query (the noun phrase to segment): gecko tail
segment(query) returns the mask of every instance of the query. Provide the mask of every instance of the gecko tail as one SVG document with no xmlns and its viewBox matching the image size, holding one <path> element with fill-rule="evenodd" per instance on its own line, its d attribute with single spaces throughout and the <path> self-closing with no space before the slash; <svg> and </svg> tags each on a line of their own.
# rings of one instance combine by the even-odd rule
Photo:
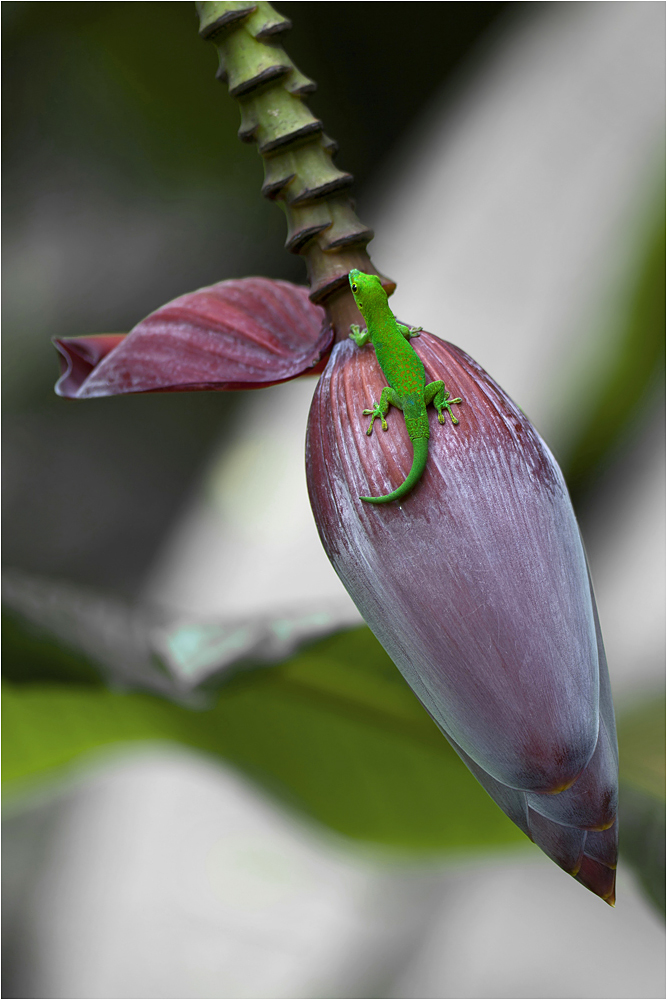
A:
<svg viewBox="0 0 667 1000">
<path fill-rule="evenodd" d="M 401 498 L 408 494 L 415 486 L 423 474 L 427 462 L 429 438 L 425 437 L 413 439 L 413 461 L 411 469 L 404 482 L 395 490 L 389 494 L 376 497 L 365 496 L 359 497 L 362 501 L 374 504 L 385 504 Z"/>
</svg>

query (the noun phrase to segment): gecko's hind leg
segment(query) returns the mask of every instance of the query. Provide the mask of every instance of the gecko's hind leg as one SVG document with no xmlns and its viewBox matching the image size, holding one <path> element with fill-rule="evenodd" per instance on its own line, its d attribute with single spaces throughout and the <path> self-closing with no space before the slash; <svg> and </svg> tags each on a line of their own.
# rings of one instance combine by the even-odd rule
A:
<svg viewBox="0 0 667 1000">
<path fill-rule="evenodd" d="M 424 393 L 425 405 L 432 403 L 438 412 L 438 419 L 441 424 L 445 424 L 445 419 L 443 411 L 446 409 L 450 416 L 453 424 L 458 424 L 459 422 L 452 412 L 451 405 L 463 403 L 461 398 L 450 398 L 451 394 L 445 388 L 443 381 L 439 380 L 428 384 L 425 388 Z"/>
<path fill-rule="evenodd" d="M 388 411 L 390 405 L 392 405 L 400 407 L 398 396 L 392 388 L 387 386 L 383 389 L 379 403 L 373 403 L 373 408 L 364 409 L 363 414 L 372 416 L 370 424 L 366 433 L 371 436 L 375 419 L 380 419 L 383 430 L 387 431 L 388 425 L 385 416 Z"/>
</svg>

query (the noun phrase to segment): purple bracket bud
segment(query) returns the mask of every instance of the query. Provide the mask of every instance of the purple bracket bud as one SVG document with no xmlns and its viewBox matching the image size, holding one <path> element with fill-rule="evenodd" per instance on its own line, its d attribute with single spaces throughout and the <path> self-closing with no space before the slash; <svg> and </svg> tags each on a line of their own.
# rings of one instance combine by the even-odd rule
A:
<svg viewBox="0 0 667 1000">
<path fill-rule="evenodd" d="M 594 753 L 598 735 L 598 654 L 586 563 L 577 525 L 560 469 L 530 423 L 493 381 L 463 351 L 423 333 L 418 348 L 429 380 L 443 379 L 448 390 L 463 398 L 457 427 L 441 426 L 432 412 L 429 458 L 423 479 L 407 498 L 379 509 L 361 503 L 359 495 L 387 493 L 404 479 L 411 464 L 411 445 L 400 412 L 390 412 L 390 431 L 368 437 L 360 412 L 381 395 L 384 380 L 371 350 L 359 350 L 351 343 L 338 345 L 316 391 L 309 422 L 307 461 L 311 502 L 326 552 L 361 612 L 434 719 L 474 761 L 501 783 L 525 790 L 553 792 L 572 785 Z"/>
<path fill-rule="evenodd" d="M 501 807 L 554 861 L 609 900 L 609 860 L 615 856 L 615 836 L 589 832 L 613 823 L 616 808 L 617 764 L 614 721 L 603 649 L 582 542 L 563 477 L 551 453 L 523 413 L 473 360 L 459 349 L 424 332 L 415 346 L 425 366 L 427 382 L 442 379 L 448 391 L 462 398 L 458 426 L 439 425 L 434 410 L 430 417 L 429 457 L 423 478 L 407 497 L 382 507 L 363 504 L 359 496 L 387 494 L 403 481 L 412 463 L 412 448 L 401 412 L 390 409 L 388 431 L 367 436 L 362 412 L 380 398 L 385 381 L 371 348 L 359 349 L 350 342 L 336 345 L 311 405 L 307 440 L 307 474 L 311 503 L 325 551 L 360 611 L 424 706 L 474 774 Z"/>
</svg>

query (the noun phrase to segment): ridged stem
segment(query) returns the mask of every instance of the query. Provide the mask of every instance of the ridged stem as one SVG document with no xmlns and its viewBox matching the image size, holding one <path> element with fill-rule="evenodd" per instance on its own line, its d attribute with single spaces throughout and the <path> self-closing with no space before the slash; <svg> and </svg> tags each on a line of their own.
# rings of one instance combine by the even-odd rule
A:
<svg viewBox="0 0 667 1000">
<path fill-rule="evenodd" d="M 349 289 L 347 275 L 352 268 L 379 275 L 389 295 L 395 290 L 395 283 L 379 273 L 365 250 L 374 233 L 358 219 L 348 192 L 354 177 L 338 169 L 331 159 L 338 145 L 324 134 L 322 123 L 312 115 L 303 99 L 317 87 L 295 67 L 276 39 L 292 25 L 267 2 L 248 3 L 243 0 L 228 0 L 224 2 L 199 2 L 200 36 L 215 43 L 221 61 L 216 77 L 227 82 L 230 95 L 239 101 L 241 112 L 240 140 L 257 143 L 264 162 L 265 175 L 262 194 L 284 206 L 288 227 L 286 249 L 305 258 L 312 301 L 325 307 L 338 339 L 347 337 L 350 322 L 359 322 L 359 314 Z"/>
</svg>

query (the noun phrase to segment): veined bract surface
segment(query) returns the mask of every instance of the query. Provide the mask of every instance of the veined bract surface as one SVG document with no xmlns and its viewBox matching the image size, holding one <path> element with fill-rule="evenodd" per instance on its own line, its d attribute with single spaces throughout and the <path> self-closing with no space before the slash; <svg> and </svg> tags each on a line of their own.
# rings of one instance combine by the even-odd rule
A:
<svg viewBox="0 0 667 1000">
<path fill-rule="evenodd" d="M 423 478 L 407 497 L 378 509 L 362 502 L 360 495 L 388 493 L 404 480 L 413 460 L 411 444 L 400 412 L 390 410 L 388 431 L 367 436 L 362 410 L 379 399 L 385 381 L 370 346 L 360 349 L 350 342 L 337 345 L 317 388 L 310 413 L 306 457 L 311 504 L 325 550 L 353 600 L 430 715 L 500 807 L 552 858 L 601 897 L 613 903 L 616 836 L 617 749 L 606 663 L 582 543 L 564 480 L 554 458 L 526 417 L 484 371 L 460 349 L 424 333 L 415 345 L 425 365 L 427 381 L 443 379 L 449 392 L 463 398 L 457 427 L 439 424 L 431 411 L 429 457 Z"/>
</svg>

